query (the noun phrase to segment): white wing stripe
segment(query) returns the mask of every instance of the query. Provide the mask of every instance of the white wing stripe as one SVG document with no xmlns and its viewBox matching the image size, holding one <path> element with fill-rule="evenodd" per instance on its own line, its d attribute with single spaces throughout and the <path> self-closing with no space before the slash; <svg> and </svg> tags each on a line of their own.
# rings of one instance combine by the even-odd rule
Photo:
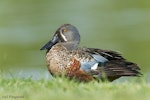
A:
<svg viewBox="0 0 150 100">
<path fill-rule="evenodd" d="M 92 70 L 96 70 L 98 67 L 98 63 L 95 63 L 91 68 Z"/>
</svg>

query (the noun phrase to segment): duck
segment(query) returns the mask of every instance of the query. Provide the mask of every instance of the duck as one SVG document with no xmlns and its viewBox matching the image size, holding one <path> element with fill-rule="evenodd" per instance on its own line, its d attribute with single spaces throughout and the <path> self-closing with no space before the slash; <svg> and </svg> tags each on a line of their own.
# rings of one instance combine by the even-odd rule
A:
<svg viewBox="0 0 150 100">
<path fill-rule="evenodd" d="M 128 61 L 123 57 L 118 52 L 109 50 L 105 50 L 97 48 L 78 47 L 78 46 L 80 42 L 80 35 L 78 29 L 74 26 L 70 24 L 62 24 L 56 31 L 52 38 L 43 46 L 42 46 L 40 50 L 47 50 L 46 53 L 46 63 L 48 70 L 52 76 L 64 76 L 70 79 L 74 79 L 78 81 L 85 82 L 89 82 L 95 80 L 99 81 L 100 80 L 102 81 L 107 80 L 111 82 L 123 76 L 138 76 L 138 77 L 142 75 L 140 72 L 140 67 L 135 63 Z"/>
</svg>

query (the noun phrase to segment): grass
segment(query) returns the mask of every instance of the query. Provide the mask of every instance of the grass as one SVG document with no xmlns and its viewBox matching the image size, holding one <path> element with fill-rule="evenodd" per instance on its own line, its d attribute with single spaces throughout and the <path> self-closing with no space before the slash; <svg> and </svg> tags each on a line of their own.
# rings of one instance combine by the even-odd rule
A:
<svg viewBox="0 0 150 100">
<path fill-rule="evenodd" d="M 0 78 L 0 100 L 149 100 L 150 96 L 150 84 L 145 82 L 144 78 L 139 81 L 133 80 L 135 81 L 127 82 L 129 81 L 124 82 L 112 83 L 107 82 L 101 83 L 96 82 L 84 83 L 78 83 L 74 81 L 70 81 L 64 78 L 58 78 L 51 80 L 46 80 L 42 79 L 40 80 L 36 80 L 36 81 L 29 78 L 30 79 L 6 79 Z"/>
</svg>

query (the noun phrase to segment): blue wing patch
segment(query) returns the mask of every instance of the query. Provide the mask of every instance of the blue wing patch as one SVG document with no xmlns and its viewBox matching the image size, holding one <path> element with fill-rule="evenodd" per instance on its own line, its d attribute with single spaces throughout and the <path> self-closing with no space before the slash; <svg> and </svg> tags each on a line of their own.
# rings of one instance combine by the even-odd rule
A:
<svg viewBox="0 0 150 100">
<path fill-rule="evenodd" d="M 97 61 L 101 63 L 106 63 L 104 62 L 109 61 L 107 59 L 100 55 L 93 54 L 92 57 Z"/>
<path fill-rule="evenodd" d="M 97 70 L 98 67 L 101 67 L 104 63 L 108 61 L 107 59 L 100 55 L 93 54 L 92 57 L 94 58 L 92 60 L 81 62 L 81 66 L 80 69 L 83 70 L 88 73 L 89 72 L 92 70 Z M 101 66 L 99 66 L 100 64 Z"/>
</svg>

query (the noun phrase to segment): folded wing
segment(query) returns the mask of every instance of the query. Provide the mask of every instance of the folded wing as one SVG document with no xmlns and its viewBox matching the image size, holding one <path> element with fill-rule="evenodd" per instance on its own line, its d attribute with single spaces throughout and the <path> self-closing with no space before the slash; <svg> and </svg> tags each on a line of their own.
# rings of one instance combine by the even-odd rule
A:
<svg viewBox="0 0 150 100">
<path fill-rule="evenodd" d="M 139 71 L 140 69 L 137 64 L 128 61 L 124 58 L 118 53 L 113 51 L 105 50 L 90 48 L 84 48 L 84 50 L 83 51 L 89 54 L 93 59 L 91 61 L 87 62 L 81 62 L 81 69 L 84 70 L 90 74 L 91 74 L 95 77 L 97 77 L 103 79 L 105 75 L 109 81 L 112 81 L 122 76 L 138 76 L 142 75 Z"/>
</svg>

